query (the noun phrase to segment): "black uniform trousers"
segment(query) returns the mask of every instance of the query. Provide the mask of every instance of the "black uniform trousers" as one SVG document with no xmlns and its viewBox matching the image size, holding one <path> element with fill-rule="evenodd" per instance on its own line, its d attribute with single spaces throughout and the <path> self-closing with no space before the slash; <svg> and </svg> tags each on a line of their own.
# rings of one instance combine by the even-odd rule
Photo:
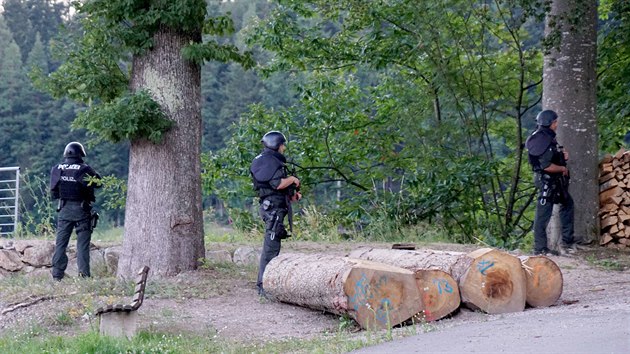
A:
<svg viewBox="0 0 630 354">
<path fill-rule="evenodd" d="M 539 197 L 537 203 L 534 224 L 534 251 L 543 251 L 547 246 L 547 234 L 546 230 L 552 214 L 554 203 L 550 200 Z M 559 203 L 560 205 L 560 209 L 559 214 L 562 227 L 562 240 L 565 246 L 571 246 L 574 242 L 574 203 L 572 197 L 567 193 L 563 201 Z"/>
<path fill-rule="evenodd" d="M 279 255 L 281 247 L 281 240 L 286 237 L 287 233 L 284 224 L 284 219 L 288 212 L 287 205 L 286 196 L 271 196 L 267 198 L 271 204 L 266 210 L 264 202 L 265 199 L 261 200 L 260 213 L 262 219 L 265 224 L 265 230 L 262 253 L 261 253 L 257 283 L 259 294 L 263 294 L 263 277 L 267 264 L 274 258 Z"/>
<path fill-rule="evenodd" d="M 73 230 L 76 230 L 77 238 L 77 262 L 79 275 L 88 277 L 91 275 L 90 270 L 90 244 L 92 231 L 91 228 L 91 210 L 85 210 L 82 206 L 82 201 L 65 201 L 58 215 L 56 241 L 55 250 L 52 261 L 52 276 L 57 279 L 63 278 L 68 264 L 68 258 L 66 252 L 69 241 Z"/>
</svg>

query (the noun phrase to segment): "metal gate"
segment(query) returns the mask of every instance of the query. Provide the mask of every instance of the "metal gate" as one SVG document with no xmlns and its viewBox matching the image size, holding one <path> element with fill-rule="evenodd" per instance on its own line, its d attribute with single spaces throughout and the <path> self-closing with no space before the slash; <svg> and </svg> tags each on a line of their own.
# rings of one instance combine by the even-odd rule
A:
<svg viewBox="0 0 630 354">
<path fill-rule="evenodd" d="M 19 203 L 19 189 L 20 171 L 19 167 L 0 167 L 0 237 L 6 237 L 17 232 Z"/>
</svg>

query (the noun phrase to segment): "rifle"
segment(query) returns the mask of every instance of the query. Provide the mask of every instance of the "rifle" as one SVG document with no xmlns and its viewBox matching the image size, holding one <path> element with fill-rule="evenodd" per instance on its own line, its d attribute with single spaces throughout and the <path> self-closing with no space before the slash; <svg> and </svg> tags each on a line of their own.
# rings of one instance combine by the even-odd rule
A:
<svg viewBox="0 0 630 354">
<path fill-rule="evenodd" d="M 559 178 L 560 192 L 562 196 L 563 200 L 567 200 L 569 196 L 568 187 L 569 189 L 570 177 L 570 171 L 567 171 L 567 175 L 561 174 Z M 565 159 L 564 154 L 564 150 L 563 146 L 559 145 L 557 149 L 560 154 L 560 166 L 567 166 L 567 162 Z"/>
<path fill-rule="evenodd" d="M 293 184 L 287 187 L 288 195 L 287 199 L 288 211 L 288 216 L 289 228 L 292 235 L 293 233 L 293 212 L 291 203 L 291 199 L 300 191 L 300 187 Z M 296 170 L 297 164 L 291 160 L 286 162 L 292 166 L 292 168 L 287 168 L 287 175 L 292 176 L 298 177 L 296 175 Z"/>
</svg>

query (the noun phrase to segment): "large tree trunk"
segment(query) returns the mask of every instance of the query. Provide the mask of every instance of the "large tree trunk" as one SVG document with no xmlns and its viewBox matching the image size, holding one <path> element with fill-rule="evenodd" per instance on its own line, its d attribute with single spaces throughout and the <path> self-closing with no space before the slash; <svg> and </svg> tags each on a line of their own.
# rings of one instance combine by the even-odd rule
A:
<svg viewBox="0 0 630 354">
<path fill-rule="evenodd" d="M 526 282 L 519 259 L 506 253 L 486 248 L 469 253 L 436 251 L 432 250 L 416 250 L 412 251 L 384 249 L 361 249 L 351 252 L 349 257 L 369 260 L 393 265 L 414 271 L 424 269 L 438 269 L 450 274 L 458 283 L 462 302 L 468 307 L 476 310 L 478 309 L 492 314 L 523 311 L 525 307 L 526 295 Z"/>
<path fill-rule="evenodd" d="M 263 286 L 267 294 L 280 301 L 338 314 L 348 314 L 358 322 L 361 327 L 368 329 L 389 328 L 411 319 L 415 316 L 427 318 L 425 303 L 429 306 L 431 319 L 441 315 L 447 307 L 449 313 L 458 307 L 459 298 L 455 292 L 449 290 L 456 286 L 451 278 L 451 284 L 447 284 L 448 280 L 442 273 L 418 273 L 384 264 L 355 259 L 317 254 L 304 254 L 284 253 L 273 259 L 268 265 L 263 276 Z M 439 292 L 435 291 L 434 280 L 442 285 Z"/>
<path fill-rule="evenodd" d="M 554 49 L 544 58 L 543 87 L 543 109 L 552 109 L 558 113 L 560 122 L 557 132 L 559 142 L 571 155 L 568 163 L 571 176 L 570 192 L 575 202 L 575 241 L 589 242 L 597 238 L 599 229 L 598 210 L 598 133 L 596 111 L 596 44 L 597 2 L 593 0 L 580 1 L 566 0 L 553 0 L 550 12 L 547 17 L 546 34 L 555 33 L 561 34 L 561 42 L 559 50 Z M 559 228 L 554 227 L 551 237 L 557 240 Z M 556 23 L 557 27 L 550 26 L 550 23 Z"/>
<path fill-rule="evenodd" d="M 131 141 L 129 173 L 123 248 L 118 268 L 118 276 L 127 278 L 134 275 L 142 266 L 150 266 L 154 275 L 173 275 L 185 270 L 196 269 L 199 258 L 204 257 L 203 228 L 202 218 L 200 151 L 201 147 L 200 66 L 181 58 L 180 50 L 191 41 L 200 41 L 200 33 L 183 33 L 162 27 L 154 35 L 154 47 L 140 56 L 134 56 L 131 83 L 131 90 L 148 90 L 175 125 L 165 136 L 162 143 L 155 144 L 143 139 Z"/>
</svg>

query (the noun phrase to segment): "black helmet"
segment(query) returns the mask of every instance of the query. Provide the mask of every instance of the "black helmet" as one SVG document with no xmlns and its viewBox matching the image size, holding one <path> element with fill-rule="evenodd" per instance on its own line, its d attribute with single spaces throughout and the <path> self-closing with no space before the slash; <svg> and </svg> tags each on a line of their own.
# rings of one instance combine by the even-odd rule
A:
<svg viewBox="0 0 630 354">
<path fill-rule="evenodd" d="M 275 131 L 270 131 L 263 136 L 261 140 L 264 146 L 270 149 L 275 150 L 277 151 L 282 144 L 286 144 L 287 139 L 285 137 L 281 132 Z"/>
<path fill-rule="evenodd" d="M 546 127 L 550 126 L 558 117 L 557 113 L 555 111 L 551 110 L 544 110 L 539 113 L 536 118 L 536 121 L 538 125 Z"/>
<path fill-rule="evenodd" d="M 86 155 L 85 150 L 81 143 L 77 142 L 70 142 L 65 147 L 63 156 L 66 157 L 85 157 Z"/>
</svg>

